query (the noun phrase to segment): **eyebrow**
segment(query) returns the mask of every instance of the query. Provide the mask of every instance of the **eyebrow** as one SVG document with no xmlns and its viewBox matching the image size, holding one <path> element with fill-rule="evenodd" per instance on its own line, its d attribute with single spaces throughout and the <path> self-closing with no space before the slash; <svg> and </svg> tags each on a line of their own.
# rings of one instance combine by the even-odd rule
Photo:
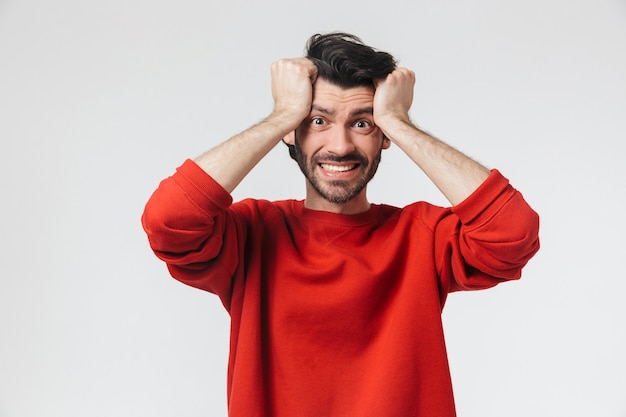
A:
<svg viewBox="0 0 626 417">
<path fill-rule="evenodd" d="M 328 115 L 332 115 L 336 112 L 333 110 L 331 110 L 316 104 L 312 104 L 311 109 L 311 111 L 317 111 Z"/>
<path fill-rule="evenodd" d="M 370 115 L 373 114 L 373 107 L 370 106 L 362 108 L 356 109 L 350 113 L 350 117 L 358 116 L 359 115 L 366 114 Z M 331 116 L 335 114 L 335 111 L 321 106 L 316 104 L 312 104 L 311 111 L 318 111 L 324 114 L 331 115 Z"/>
<path fill-rule="evenodd" d="M 352 117 L 364 114 L 371 115 L 373 115 L 373 107 L 369 106 L 370 107 L 366 107 L 358 109 L 357 109 L 351 112 L 350 115 Z"/>
</svg>

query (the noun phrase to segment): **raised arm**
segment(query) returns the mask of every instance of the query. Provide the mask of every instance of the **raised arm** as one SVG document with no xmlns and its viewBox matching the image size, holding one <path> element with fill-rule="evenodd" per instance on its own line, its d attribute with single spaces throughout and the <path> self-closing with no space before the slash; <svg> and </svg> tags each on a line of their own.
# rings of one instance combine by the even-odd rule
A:
<svg viewBox="0 0 626 417">
<path fill-rule="evenodd" d="M 391 141 L 402 149 L 423 171 L 433 182 L 449 201 L 453 205 L 457 205 L 466 198 L 489 176 L 490 170 L 459 151 L 420 129 L 412 123 L 409 117 L 409 110 L 412 105 L 415 76 L 413 72 L 405 68 L 398 68 L 385 78 L 376 82 L 376 90 L 374 100 L 374 115 L 375 123 Z"/>
<path fill-rule="evenodd" d="M 274 100 L 274 110 L 266 119 L 199 156 L 194 161 L 228 192 L 232 192 L 248 173 L 282 138 L 295 129 L 310 112 L 312 96 L 312 85 L 317 75 L 317 69 L 311 61 L 305 58 L 282 59 L 271 65 L 272 87 L 272 93 Z"/>
</svg>

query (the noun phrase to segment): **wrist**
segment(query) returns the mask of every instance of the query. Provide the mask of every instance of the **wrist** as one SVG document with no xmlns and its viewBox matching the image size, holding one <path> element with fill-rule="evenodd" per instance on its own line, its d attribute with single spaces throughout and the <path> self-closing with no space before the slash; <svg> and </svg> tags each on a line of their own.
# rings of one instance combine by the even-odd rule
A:
<svg viewBox="0 0 626 417">
<path fill-rule="evenodd" d="M 298 115 L 294 114 L 284 111 L 274 110 L 271 114 L 264 119 L 263 123 L 271 127 L 271 129 L 275 131 L 277 136 L 282 138 L 289 133 L 295 130 L 300 124 L 302 120 Z"/>
<path fill-rule="evenodd" d="M 395 115 L 386 116 L 378 117 L 374 120 L 376 124 L 387 137 L 391 139 L 400 137 L 408 131 L 413 131 L 419 130 L 411 121 L 408 116 L 404 117 L 399 117 Z"/>
<path fill-rule="evenodd" d="M 287 132 L 295 130 L 302 122 L 308 114 L 308 109 L 307 112 L 302 111 L 298 111 L 290 108 L 285 109 L 275 108 L 266 120 L 274 125 L 280 129 L 283 129 Z"/>
</svg>

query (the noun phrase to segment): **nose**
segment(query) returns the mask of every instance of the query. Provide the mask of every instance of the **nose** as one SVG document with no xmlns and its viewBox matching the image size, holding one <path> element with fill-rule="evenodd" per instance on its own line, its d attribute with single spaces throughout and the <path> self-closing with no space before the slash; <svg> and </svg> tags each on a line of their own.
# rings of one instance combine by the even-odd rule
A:
<svg viewBox="0 0 626 417">
<path fill-rule="evenodd" d="M 326 133 L 328 134 L 327 145 L 326 147 L 328 152 L 338 156 L 343 156 L 354 152 L 356 148 L 352 139 L 351 132 L 346 128 L 337 126 L 333 129 L 331 129 Z"/>
</svg>

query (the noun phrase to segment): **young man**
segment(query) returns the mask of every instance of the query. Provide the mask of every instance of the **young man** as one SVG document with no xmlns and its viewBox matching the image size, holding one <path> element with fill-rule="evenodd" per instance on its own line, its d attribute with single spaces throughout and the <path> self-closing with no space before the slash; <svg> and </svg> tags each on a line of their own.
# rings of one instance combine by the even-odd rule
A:
<svg viewBox="0 0 626 417">
<path fill-rule="evenodd" d="M 455 416 L 455 411 L 441 318 L 447 294 L 452 291 L 489 288 L 501 282 L 520 278 L 522 268 L 538 249 L 538 216 L 498 171 L 488 169 L 413 125 L 408 114 L 412 101 L 414 73 L 396 66 L 392 56 L 371 48 L 352 35 L 333 33 L 309 38 L 306 57 L 277 61 L 271 68 L 275 109 L 265 120 L 178 168 L 173 176 L 164 180 L 149 200 L 142 219 L 152 248 L 177 280 L 218 295 L 231 317 L 231 349 L 228 368 L 229 415 L 233 417 L 354 416 L 364 417 Z M 368 203 L 366 185 L 376 172 L 382 151 L 392 144 L 399 146 L 436 185 L 452 204 L 445 209 L 421 202 L 402 208 Z M 271 202 L 251 199 L 233 203 L 230 193 L 263 156 L 283 139 L 306 179 L 306 199 Z"/>
</svg>

